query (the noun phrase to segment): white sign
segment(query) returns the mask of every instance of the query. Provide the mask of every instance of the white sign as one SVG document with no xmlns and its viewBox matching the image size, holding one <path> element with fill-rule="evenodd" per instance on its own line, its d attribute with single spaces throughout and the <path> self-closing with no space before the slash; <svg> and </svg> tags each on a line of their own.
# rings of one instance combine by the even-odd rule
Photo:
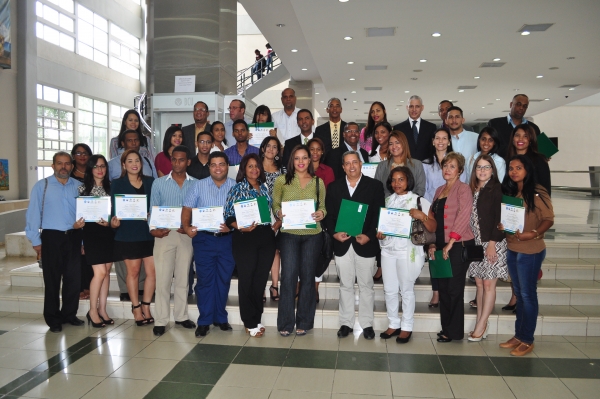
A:
<svg viewBox="0 0 600 399">
<path fill-rule="evenodd" d="M 174 93 L 191 93 L 195 92 L 195 85 L 196 75 L 190 75 L 188 76 L 175 76 L 175 86 Z"/>
</svg>

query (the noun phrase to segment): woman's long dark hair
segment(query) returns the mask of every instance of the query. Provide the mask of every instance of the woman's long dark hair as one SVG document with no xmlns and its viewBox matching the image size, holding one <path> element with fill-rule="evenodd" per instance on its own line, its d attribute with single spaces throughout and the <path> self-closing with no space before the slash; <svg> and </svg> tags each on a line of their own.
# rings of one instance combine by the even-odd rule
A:
<svg viewBox="0 0 600 399">
<path fill-rule="evenodd" d="M 180 145 L 186 145 L 182 129 L 179 125 L 172 125 L 166 130 L 165 135 L 163 141 L 163 145 L 162 150 L 163 154 L 168 158 L 166 159 L 170 159 L 171 155 L 169 153 L 169 149 L 171 148 L 172 144 L 171 145 L 171 140 L 173 136 L 177 131 L 181 131 L 182 133 L 182 141 Z"/>
<path fill-rule="evenodd" d="M 91 192 L 95 185 L 95 180 L 92 172 L 94 167 L 98 162 L 98 160 L 103 160 L 106 167 L 106 172 L 102 181 L 102 186 L 105 192 L 110 195 L 110 183 L 109 176 L 108 163 L 106 159 L 103 155 L 99 154 L 95 154 L 90 157 L 87 162 L 86 167 L 85 175 L 83 180 L 84 190 L 83 195 L 87 196 L 91 195 Z"/>
<path fill-rule="evenodd" d="M 477 151 L 481 153 L 481 147 L 479 142 L 483 134 L 486 133 L 494 140 L 494 145 L 488 154 L 489 155 L 497 154 L 500 144 L 500 140 L 499 135 L 497 131 L 494 127 L 489 126 L 485 126 L 480 132 L 477 141 Z"/>
<path fill-rule="evenodd" d="M 527 208 L 527 212 L 531 212 L 535 210 L 535 204 L 534 200 L 536 195 L 539 195 L 542 191 L 547 195 L 547 191 L 541 186 L 538 187 L 535 173 L 533 163 L 529 156 L 523 155 L 514 155 L 507 160 L 507 172 L 508 178 L 505 178 L 502 184 L 502 190 L 503 194 L 515 197 L 518 193 L 518 185 L 510 177 L 509 173 L 511 161 L 517 160 L 522 163 L 525 169 L 526 173 L 521 194 Z M 540 195 L 540 199 L 545 203 L 545 200 Z"/>
<path fill-rule="evenodd" d="M 437 159 L 435 146 L 433 144 L 433 140 L 438 132 L 442 131 L 446 133 L 448 137 L 449 142 L 449 146 L 447 147 L 446 154 L 453 152 L 452 143 L 452 138 L 449 129 L 444 127 L 442 127 L 437 129 L 434 133 L 432 141 L 430 148 L 430 152 L 428 157 L 422 163 L 434 165 L 432 164 L 436 163 L 440 165 Z"/>
<path fill-rule="evenodd" d="M 246 179 L 246 168 L 248 164 L 251 159 L 255 160 L 260 171 L 258 179 L 259 184 L 262 184 L 266 182 L 266 177 L 264 172 L 264 168 L 262 162 L 260 158 L 257 154 L 252 153 L 244 156 L 240 163 L 238 172 L 236 178 L 236 182 L 238 183 Z"/>
<path fill-rule="evenodd" d="M 260 156 L 264 158 L 265 150 L 266 152 L 266 147 L 271 141 L 275 141 L 277 145 L 278 151 L 278 152 L 274 160 L 275 166 L 276 164 L 277 169 L 281 170 L 282 164 L 282 160 L 280 156 L 282 145 L 281 147 L 281 143 L 277 137 L 273 136 L 267 136 L 269 137 L 265 137 L 260 145 Z"/>
<path fill-rule="evenodd" d="M 251 123 L 256 124 L 254 123 L 258 123 L 257 120 L 259 115 L 267 113 L 267 121 L 265 122 L 272 122 L 272 115 L 270 110 L 268 106 L 264 105 L 259 105 L 255 110 L 253 118 Z"/>
<path fill-rule="evenodd" d="M 211 126 L 210 132 L 212 135 L 214 140 L 214 131 L 213 131 L 217 124 L 223 126 L 223 129 L 225 129 L 225 125 L 220 121 L 214 121 Z M 227 142 L 226 135 L 225 135 L 222 142 L 226 145 L 227 145 Z"/>
<path fill-rule="evenodd" d="M 381 121 L 383 122 L 378 122 L 373 128 L 373 137 L 372 150 L 370 154 L 369 155 L 374 157 L 377 153 L 377 148 L 379 147 L 379 143 L 377 141 L 374 136 L 375 132 L 375 131 L 378 127 L 383 126 L 388 132 L 388 134 L 391 134 L 393 130 L 392 126 L 386 121 Z"/>
<path fill-rule="evenodd" d="M 294 158 L 296 153 L 301 150 L 306 151 L 308 158 L 308 172 L 312 178 L 315 176 L 314 168 L 310 159 L 310 153 L 309 148 L 305 145 L 296 145 L 292 150 L 290 156 L 287 167 L 285 178 L 285 184 L 290 185 L 293 180 L 295 176 Z"/>
<path fill-rule="evenodd" d="M 387 113 L 384 104 L 378 101 L 374 101 L 370 107 L 368 117 L 367 125 L 365 128 L 364 140 L 367 140 L 368 138 L 373 136 L 375 128 L 375 122 L 371 116 L 371 111 L 374 105 L 379 105 L 382 109 L 384 112 L 384 118 L 382 122 L 388 122 L 387 117 Z"/>
<path fill-rule="evenodd" d="M 507 158 L 512 158 L 516 153 L 516 149 L 513 142 L 515 134 L 518 130 L 522 130 L 528 135 L 529 143 L 526 154 L 530 159 L 534 160 L 537 158 L 541 157 L 545 160 L 547 160 L 545 156 L 539 153 L 538 150 L 537 137 L 533 128 L 528 124 L 520 124 L 513 129 L 509 138 L 508 147 Z"/>
<path fill-rule="evenodd" d="M 140 145 L 148 148 L 148 143 L 146 138 L 143 133 L 142 128 L 141 118 L 138 112 L 134 109 L 129 109 L 131 110 L 126 111 L 122 119 L 121 128 L 118 137 L 118 148 L 124 148 L 121 143 L 124 139 L 124 135 L 127 130 L 130 130 L 126 126 L 126 120 L 130 114 L 135 114 L 138 119 L 138 126 L 136 130 L 139 134 L 141 138 Z"/>
</svg>

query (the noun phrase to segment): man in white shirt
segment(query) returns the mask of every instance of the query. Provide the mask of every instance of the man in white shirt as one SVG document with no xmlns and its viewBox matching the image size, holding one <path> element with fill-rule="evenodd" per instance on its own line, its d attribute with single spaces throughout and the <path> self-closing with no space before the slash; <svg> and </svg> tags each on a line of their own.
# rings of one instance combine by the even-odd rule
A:
<svg viewBox="0 0 600 399">
<path fill-rule="evenodd" d="M 464 121 L 462 109 L 456 106 L 452 106 L 448 110 L 445 124 L 450 130 L 453 150 L 463 155 L 467 161 L 469 159 L 477 152 L 477 146 L 478 134 L 471 131 L 464 130 L 463 125 Z"/>
<path fill-rule="evenodd" d="M 296 107 L 296 97 L 295 92 L 292 88 L 287 88 L 282 91 L 281 100 L 283 107 L 283 109 L 272 114 L 272 119 L 277 127 L 277 136 L 282 143 L 300 134 L 300 129 L 297 122 L 297 114 L 300 109 Z"/>
<path fill-rule="evenodd" d="M 251 123 L 251 119 L 245 118 L 244 115 L 246 110 L 246 106 L 243 101 L 238 99 L 232 100 L 228 109 L 230 118 L 225 124 L 225 137 L 227 141 L 228 146 L 235 145 L 236 141 L 233 135 L 233 122 L 241 119 L 245 120 L 247 124 Z"/>
</svg>

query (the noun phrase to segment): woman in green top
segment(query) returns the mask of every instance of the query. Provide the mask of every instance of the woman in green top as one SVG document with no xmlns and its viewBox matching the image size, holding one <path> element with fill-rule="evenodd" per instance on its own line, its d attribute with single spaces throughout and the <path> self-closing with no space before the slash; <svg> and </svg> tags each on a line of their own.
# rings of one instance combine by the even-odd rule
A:
<svg viewBox="0 0 600 399">
<path fill-rule="evenodd" d="M 317 210 L 311 215 L 316 223 L 316 228 L 302 229 L 282 229 L 280 235 L 281 273 L 281 288 L 277 324 L 280 334 L 285 337 L 290 335 L 296 327 L 296 335 L 305 335 L 307 331 L 313 328 L 316 306 L 316 295 L 314 282 L 316 266 L 322 245 L 321 228 L 320 223 L 326 215 L 325 206 L 325 187 L 323 181 L 315 176 L 308 148 L 303 145 L 297 145 L 292 151 L 287 167 L 286 174 L 278 177 L 275 181 L 273 193 L 273 212 L 278 220 L 286 218 L 281 212 L 282 202 L 311 199 L 317 203 Z M 300 276 L 300 286 L 297 312 L 295 312 L 295 295 L 298 278 Z M 319 194 L 317 199 L 317 189 Z"/>
</svg>

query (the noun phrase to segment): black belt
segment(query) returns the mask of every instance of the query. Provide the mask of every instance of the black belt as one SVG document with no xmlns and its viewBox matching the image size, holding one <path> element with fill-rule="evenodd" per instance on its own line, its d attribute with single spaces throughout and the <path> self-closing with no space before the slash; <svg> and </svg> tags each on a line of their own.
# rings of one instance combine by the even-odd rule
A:
<svg viewBox="0 0 600 399">
<path fill-rule="evenodd" d="M 48 229 L 43 229 L 43 231 L 52 232 L 56 232 L 67 235 L 73 234 L 79 230 L 74 229 L 70 229 L 65 231 L 60 230 Z"/>
<path fill-rule="evenodd" d="M 219 232 L 203 231 L 199 231 L 197 232 L 216 237 L 220 237 L 225 236 L 231 234 L 231 230 L 230 232 Z"/>
</svg>

